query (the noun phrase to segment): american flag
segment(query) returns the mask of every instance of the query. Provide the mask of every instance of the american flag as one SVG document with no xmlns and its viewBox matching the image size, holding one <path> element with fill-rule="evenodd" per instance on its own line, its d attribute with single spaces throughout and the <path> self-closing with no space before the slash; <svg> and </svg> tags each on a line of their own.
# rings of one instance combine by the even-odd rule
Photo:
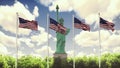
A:
<svg viewBox="0 0 120 68">
<path fill-rule="evenodd" d="M 60 24 L 56 21 L 54 19 L 50 18 L 50 23 L 49 28 L 53 29 L 54 30 L 57 32 L 61 33 L 62 34 L 66 34 L 66 30 L 67 30 L 64 26 Z"/>
<path fill-rule="evenodd" d="M 104 19 L 100 17 L 100 27 L 105 29 L 114 31 L 114 28 L 115 24 L 111 22 L 107 21 Z"/>
<path fill-rule="evenodd" d="M 19 27 L 21 28 L 25 28 L 33 30 L 38 30 L 38 26 L 37 21 L 31 20 L 33 21 L 26 20 L 22 18 L 19 17 L 19 24 L 20 22 Z"/>
<path fill-rule="evenodd" d="M 78 19 L 75 17 L 74 18 L 74 27 L 78 29 L 82 29 L 86 31 L 90 31 L 90 29 L 89 25 L 86 24 L 82 22 Z"/>
</svg>

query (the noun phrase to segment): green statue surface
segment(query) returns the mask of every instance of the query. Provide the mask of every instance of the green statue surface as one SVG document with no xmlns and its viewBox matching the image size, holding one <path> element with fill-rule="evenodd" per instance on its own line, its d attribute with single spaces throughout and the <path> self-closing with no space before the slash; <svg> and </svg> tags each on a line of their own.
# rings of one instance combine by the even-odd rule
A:
<svg viewBox="0 0 120 68">
<path fill-rule="evenodd" d="M 67 33 L 63 34 L 59 32 L 56 32 L 57 43 L 56 44 L 56 49 L 55 53 L 58 54 L 65 54 L 66 53 L 65 50 L 66 36 L 70 31 L 71 30 L 67 28 L 66 32 Z M 59 6 L 57 4 L 56 9 L 56 11 L 57 15 L 56 13 L 57 17 L 57 22 L 63 26 L 64 26 L 64 22 L 63 18 L 59 19 L 58 10 L 59 10 Z"/>
<path fill-rule="evenodd" d="M 58 32 L 56 32 L 57 43 L 56 46 L 56 52 L 54 52 L 58 54 L 65 53 L 66 53 L 65 50 L 66 37 L 66 36 L 70 31 L 70 29 L 67 29 L 66 32 L 66 34 L 62 34 Z M 59 18 L 59 23 L 62 25 L 64 25 L 64 21 L 62 17 L 60 20 Z"/>
</svg>

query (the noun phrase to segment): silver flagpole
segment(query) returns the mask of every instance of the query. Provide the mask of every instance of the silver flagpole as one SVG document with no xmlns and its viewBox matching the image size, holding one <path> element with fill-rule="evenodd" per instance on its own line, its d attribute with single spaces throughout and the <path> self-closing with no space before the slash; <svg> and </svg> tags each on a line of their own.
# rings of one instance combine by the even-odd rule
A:
<svg viewBox="0 0 120 68">
<path fill-rule="evenodd" d="M 47 50 L 48 48 L 47 55 L 48 53 L 47 62 L 47 68 L 49 68 L 49 14 L 47 14 L 47 30 L 48 34 L 47 35 L 48 41 L 47 46 L 48 44 Z"/>
<path fill-rule="evenodd" d="M 100 12 L 99 14 L 99 24 L 98 28 L 99 32 L 99 49 L 100 47 L 99 52 L 99 68 L 101 68 L 101 43 L 100 30 Z"/>
<path fill-rule="evenodd" d="M 73 61 L 73 68 L 75 68 L 75 50 L 74 39 L 75 34 L 74 33 L 74 14 L 72 17 L 72 23 L 73 27 L 72 25 L 73 29 L 73 45 L 74 51 L 73 58 L 74 56 Z"/>
<path fill-rule="evenodd" d="M 16 59 L 15 64 L 15 68 L 17 68 L 18 62 L 18 12 L 16 12 L 16 20 L 17 18 L 16 23 Z M 15 0 L 15 3 L 17 3 L 17 0 Z"/>
<path fill-rule="evenodd" d="M 17 17 L 16 26 L 16 59 L 15 64 L 15 68 L 17 68 L 18 60 L 18 13 L 16 13 Z"/>
</svg>

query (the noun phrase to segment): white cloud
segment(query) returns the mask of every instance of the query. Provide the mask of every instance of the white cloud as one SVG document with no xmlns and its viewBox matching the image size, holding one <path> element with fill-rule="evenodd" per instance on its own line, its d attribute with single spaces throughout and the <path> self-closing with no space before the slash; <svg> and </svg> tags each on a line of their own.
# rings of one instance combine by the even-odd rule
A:
<svg viewBox="0 0 120 68">
<path fill-rule="evenodd" d="M 27 8 L 26 9 L 24 5 L 19 2 L 16 3 L 12 6 L 0 6 L 0 21 L 1 23 L 0 24 L 3 28 L 4 29 L 7 31 L 9 31 L 13 33 L 16 33 L 16 26 L 17 20 L 17 16 L 16 12 L 18 12 L 18 15 L 23 18 L 30 20 L 34 20 L 35 19 L 34 14 L 33 16 Z M 27 35 L 28 34 L 30 33 L 30 30 L 26 30 L 20 29 L 21 30 L 20 33 L 22 34 L 26 34 L 24 33 L 25 31 Z"/>
<path fill-rule="evenodd" d="M 33 56 L 40 58 L 38 57 L 45 58 L 43 57 L 39 54 L 33 53 L 29 54 Z"/>
<path fill-rule="evenodd" d="M 54 0 L 39 0 L 41 4 L 46 5 L 44 6 L 49 6 L 52 2 Z"/>
<path fill-rule="evenodd" d="M 75 36 L 75 43 L 76 43 L 81 46 L 85 47 L 92 46 L 98 44 L 98 39 L 97 41 L 98 37 L 98 32 L 94 32 L 82 31 L 81 33 Z"/>
<path fill-rule="evenodd" d="M 56 9 L 55 8 L 57 4 L 60 6 L 60 11 L 68 11 L 73 10 L 74 11 L 79 15 L 83 17 L 88 16 L 90 14 L 95 13 L 99 11 L 98 8 L 99 10 L 99 2 L 95 0 L 90 1 L 88 0 L 70 0 L 72 1 L 66 0 L 57 0 L 53 1 L 51 6 L 48 8 L 52 11 L 53 9 L 55 12 Z M 83 8 L 84 6 L 84 10 Z M 65 4 L 65 5 L 64 6 L 64 4 Z"/>
<path fill-rule="evenodd" d="M 77 53 L 75 57 L 82 57 L 86 56 L 89 57 L 93 56 L 97 56 L 97 54 L 93 53 L 88 53 L 88 54 L 84 52 L 79 52 L 78 55 Z"/>
<path fill-rule="evenodd" d="M 0 6 L 0 25 L 3 29 L 3 30 L 8 31 L 14 34 L 16 34 L 16 29 L 17 17 L 16 12 L 18 12 L 19 17 L 21 17 L 28 20 L 34 20 L 35 18 L 35 17 L 39 16 L 38 9 L 38 7 L 36 6 L 34 7 L 33 14 L 31 13 L 30 12 L 27 7 L 26 9 L 25 7 L 22 3 L 18 2 L 13 5 L 11 6 Z M 17 43 L 18 41 L 18 46 L 24 45 L 20 42 L 24 42 L 29 48 L 34 48 L 35 46 L 35 44 L 30 41 L 32 41 L 38 43 L 37 45 L 41 45 L 47 42 L 48 38 L 47 37 L 48 34 L 45 30 L 45 29 L 39 26 L 38 27 L 38 31 L 36 31 L 41 33 L 39 34 L 34 35 L 34 31 L 30 30 L 31 29 L 18 28 L 18 36 L 22 36 L 23 37 L 19 37 Z M 0 32 L 0 43 L 5 46 L 10 47 L 16 47 L 16 37 L 10 36 L 8 36 L 9 34 L 8 35 L 4 34 L 4 31 L 2 32 Z M 53 38 L 54 40 L 56 39 L 49 34 L 49 38 Z M 20 51 L 20 56 L 23 55 L 25 55 L 21 52 Z M 29 36 L 31 37 L 28 37 Z"/>
<path fill-rule="evenodd" d="M 113 0 L 115 1 L 111 0 L 106 1 L 102 0 L 70 0 L 72 1 L 66 0 L 55 0 L 51 3 L 53 4 L 49 6 L 49 10 L 52 11 L 56 11 L 56 5 L 59 5 L 60 9 L 61 12 L 68 11 L 73 11 L 80 17 L 84 18 L 88 18 L 89 16 L 89 19 L 91 15 L 93 15 L 97 14 L 97 16 L 100 11 L 102 17 L 106 18 L 108 21 L 108 19 L 112 20 L 115 15 L 119 13 L 120 13 L 120 7 L 118 7 L 120 4 L 120 0 Z M 95 21 L 94 17 L 92 17 L 92 21 L 93 19 Z M 90 21 L 89 23 L 91 23 Z"/>
<path fill-rule="evenodd" d="M 12 33 L 16 34 L 16 27 L 17 19 L 16 12 L 18 12 L 18 15 L 23 18 L 26 19 L 30 20 L 34 20 L 35 18 L 35 17 L 39 16 L 38 9 L 38 7 L 36 6 L 34 7 L 33 14 L 26 8 L 25 7 L 22 3 L 18 2 L 17 1 L 14 5 L 10 6 L 0 6 L 0 14 L 1 12 L 0 17 L 0 26 L 2 26 L 4 30 L 12 32 Z M 33 41 L 40 43 L 37 45 L 40 45 L 46 42 L 47 40 L 47 32 L 45 32 L 45 29 L 41 27 L 39 27 L 39 31 L 41 32 L 40 34 L 35 36 L 33 35 L 29 38 L 25 38 L 23 37 L 19 38 L 18 43 L 20 44 L 18 45 L 22 45 L 19 43 L 22 41 L 26 43 L 27 46 L 28 44 L 28 47 L 33 48 L 35 45 L 32 43 L 30 42 Z M 4 45 L 9 46 L 16 46 L 16 38 L 14 37 L 8 36 L 1 32 L 0 33 L 0 40 L 3 40 L 1 41 Z M 18 28 L 18 35 L 25 36 L 23 35 L 27 35 L 28 36 L 32 31 L 33 30 L 21 28 Z M 50 37 L 51 39 L 51 35 L 49 35 Z"/>
<path fill-rule="evenodd" d="M 33 41 L 39 43 L 37 45 L 39 45 L 39 46 L 47 42 L 48 40 L 47 36 L 47 32 L 45 32 L 44 28 L 40 27 L 39 26 L 41 33 L 38 35 L 32 35 L 31 38 L 26 37 L 22 37 L 18 38 L 18 42 L 17 40 L 18 44 L 18 46 L 24 45 L 20 42 L 24 42 L 29 48 L 34 48 L 36 46 L 34 43 L 30 42 Z M 0 43 L 4 45 L 5 46 L 9 47 L 13 47 L 16 48 L 16 37 L 14 37 L 6 35 L 2 32 L 0 32 Z M 52 37 L 53 38 L 50 34 L 49 37 L 50 39 Z"/>
<path fill-rule="evenodd" d="M 119 47 L 115 47 L 113 50 L 114 53 L 118 52 L 119 54 L 120 52 L 120 45 Z"/>
<path fill-rule="evenodd" d="M 5 33 L 0 32 L 0 43 L 1 43 L 5 46 L 12 47 L 16 47 L 16 38 L 14 37 L 9 36 L 4 34 Z M 20 42 L 18 40 L 18 45 L 20 45 Z"/>
<path fill-rule="evenodd" d="M 49 38 L 48 37 L 48 34 L 43 27 L 38 26 L 38 31 L 36 32 L 40 32 L 40 33 L 36 35 L 34 33 L 37 31 L 30 33 L 33 35 L 31 36 L 28 38 L 29 37 L 24 38 L 24 37 L 19 38 L 19 42 L 21 42 L 21 41 L 26 43 L 27 46 L 31 48 L 35 47 L 35 44 L 31 43 L 33 42 L 37 43 L 36 46 L 39 46 L 47 42 L 48 40 L 49 39 L 52 38 L 55 42 L 56 41 L 56 37 L 55 39 L 51 34 L 49 34 Z"/>
<path fill-rule="evenodd" d="M 71 51 L 67 51 L 67 55 L 70 57 L 74 57 L 74 51 L 72 49 Z"/>
<path fill-rule="evenodd" d="M 95 23 L 94 29 L 95 28 L 97 28 L 99 24 L 99 19 L 98 15 L 95 14 L 91 14 L 85 18 L 86 22 L 85 20 L 86 23 L 91 25 L 91 24 Z"/>
<path fill-rule="evenodd" d="M 80 52 L 75 56 L 78 57 L 82 57 L 86 55 L 84 52 Z"/>
<path fill-rule="evenodd" d="M 18 2 L 16 3 L 12 6 L 13 8 L 12 9 L 14 10 L 13 14 L 14 13 L 18 12 L 18 15 L 23 18 L 30 20 L 34 20 L 35 18 L 33 14 L 31 13 L 30 12 L 26 7 L 25 9 L 25 7 L 22 3 Z M 11 10 L 11 8 L 9 9 Z M 22 9 L 22 10 L 21 11 L 21 9 Z"/>
<path fill-rule="evenodd" d="M 8 51 L 6 47 L 0 43 L 0 54 L 6 54 L 4 55 L 8 54 Z"/>
<path fill-rule="evenodd" d="M 33 12 L 34 16 L 37 17 L 39 16 L 39 11 L 38 13 L 39 10 L 37 6 L 35 6 Z"/>
<path fill-rule="evenodd" d="M 44 31 L 46 30 L 45 29 L 41 27 L 39 27 L 40 33 L 41 34 L 37 35 L 31 36 L 31 40 L 34 42 L 38 42 L 37 46 L 38 44 L 38 46 L 43 44 L 44 43 L 48 41 L 48 39 L 50 38 L 53 37 L 49 34 L 49 38 L 48 38 L 48 33 Z"/>
<path fill-rule="evenodd" d="M 96 56 L 96 55 L 92 53 L 88 55 L 86 56 L 88 57 Z"/>
<path fill-rule="evenodd" d="M 17 48 L 16 47 L 16 37 L 14 37 L 6 35 L 2 32 L 0 32 L 0 43 L 1 43 L 5 46 Z M 24 45 L 20 43 L 23 42 L 25 42 L 28 47 L 33 48 L 35 46 L 32 42 L 31 44 L 31 39 L 29 38 L 21 37 L 19 38 L 18 36 L 17 40 L 18 39 L 17 41 L 18 45 L 17 46 Z"/>
<path fill-rule="evenodd" d="M 110 53 L 109 51 L 104 51 L 101 53 L 102 55 Z"/>
<path fill-rule="evenodd" d="M 117 6 L 120 6 L 120 0 L 113 0 L 115 1 L 111 0 L 110 0 L 109 5 L 107 7 L 106 11 L 103 12 L 103 16 L 107 18 L 112 17 L 113 17 L 119 13 L 120 13 L 120 7 Z M 101 6 L 101 8 L 102 8 L 102 7 Z"/>
<path fill-rule="evenodd" d="M 71 1 L 67 0 L 57 0 L 53 1 L 51 6 L 49 8 L 50 11 L 54 10 L 55 12 L 56 10 L 56 5 L 59 5 L 59 10 L 62 11 L 71 11 L 72 10 L 72 6 L 70 6 Z M 65 4 L 65 5 L 64 6 L 64 4 Z"/>
<path fill-rule="evenodd" d="M 110 37 L 103 42 L 102 43 L 102 47 L 106 49 L 106 48 L 113 47 L 120 46 L 120 41 L 119 43 L 120 39 L 120 35 L 116 35 L 114 34 L 110 36 L 108 36 Z"/>
<path fill-rule="evenodd" d="M 57 41 L 57 38 L 53 37 L 52 37 L 54 41 Z"/>
<path fill-rule="evenodd" d="M 24 56 L 26 55 L 21 51 L 18 51 L 18 55 L 17 53 L 19 59 L 21 57 Z"/>
<path fill-rule="evenodd" d="M 116 33 L 120 34 L 120 30 L 118 30 L 114 32 L 116 32 Z"/>
<path fill-rule="evenodd" d="M 75 37 L 75 42 L 76 44 L 81 46 L 84 47 L 97 46 L 99 46 L 99 32 L 98 31 L 92 32 L 82 31 L 82 33 L 81 31 L 79 35 L 78 33 Z M 101 30 L 100 35 L 101 41 L 101 45 L 103 49 L 110 48 L 108 47 L 114 46 L 115 47 L 120 45 L 119 39 L 120 41 L 120 35 L 111 34 L 109 31 L 105 30 Z"/>
<path fill-rule="evenodd" d="M 18 35 L 29 35 L 30 33 L 31 31 L 32 33 L 32 30 L 23 28 L 19 28 L 18 31 Z M 17 33 L 16 32 L 16 34 L 17 34 Z"/>
<path fill-rule="evenodd" d="M 93 48 L 93 51 L 95 54 L 97 50 L 95 49 L 97 48 Z"/>
<path fill-rule="evenodd" d="M 36 53 L 39 54 L 44 57 L 47 56 L 48 56 L 48 49 L 49 51 L 49 56 L 53 56 L 54 51 L 49 47 L 48 46 L 44 46 L 39 49 L 35 50 Z"/>
<path fill-rule="evenodd" d="M 31 39 L 27 38 L 19 38 L 18 41 L 20 42 L 24 42 L 28 47 L 33 48 L 35 46 L 32 42 L 31 44 Z M 23 45 L 22 43 L 21 45 Z"/>
</svg>

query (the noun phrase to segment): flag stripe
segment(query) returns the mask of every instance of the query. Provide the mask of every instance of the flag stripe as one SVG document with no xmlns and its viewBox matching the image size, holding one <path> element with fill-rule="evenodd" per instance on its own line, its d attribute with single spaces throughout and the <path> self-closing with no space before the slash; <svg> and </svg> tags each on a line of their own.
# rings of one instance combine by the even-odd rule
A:
<svg viewBox="0 0 120 68">
<path fill-rule="evenodd" d="M 103 19 L 103 18 L 100 17 L 100 27 L 105 29 L 114 31 L 114 24 L 110 22 L 108 22 L 108 21 Z"/>
<path fill-rule="evenodd" d="M 32 19 L 32 21 L 26 20 L 22 18 L 19 18 L 19 23 L 20 21 L 19 27 L 21 28 L 25 28 L 33 30 L 38 30 L 38 26 L 37 21 L 33 21 Z"/>
<path fill-rule="evenodd" d="M 20 24 L 21 23 L 27 23 L 29 21 L 22 18 L 19 17 Z"/>
<path fill-rule="evenodd" d="M 67 28 L 66 28 L 53 19 L 51 17 L 50 19 L 50 23 L 49 28 L 50 28 L 56 31 L 56 32 L 60 32 L 62 34 L 66 34 Z"/>
<path fill-rule="evenodd" d="M 53 24 L 57 26 L 58 22 L 51 18 L 50 19 L 50 24 Z"/>
<path fill-rule="evenodd" d="M 107 21 L 100 17 L 100 23 L 103 24 L 108 24 L 106 23 Z"/>
<path fill-rule="evenodd" d="M 81 22 L 80 20 L 74 17 L 74 27 L 78 29 L 82 29 L 86 31 L 90 31 L 90 29 L 89 25 L 86 24 Z"/>
<path fill-rule="evenodd" d="M 76 23 L 81 24 L 82 22 L 78 19 L 75 17 L 74 18 L 74 23 Z"/>
</svg>

